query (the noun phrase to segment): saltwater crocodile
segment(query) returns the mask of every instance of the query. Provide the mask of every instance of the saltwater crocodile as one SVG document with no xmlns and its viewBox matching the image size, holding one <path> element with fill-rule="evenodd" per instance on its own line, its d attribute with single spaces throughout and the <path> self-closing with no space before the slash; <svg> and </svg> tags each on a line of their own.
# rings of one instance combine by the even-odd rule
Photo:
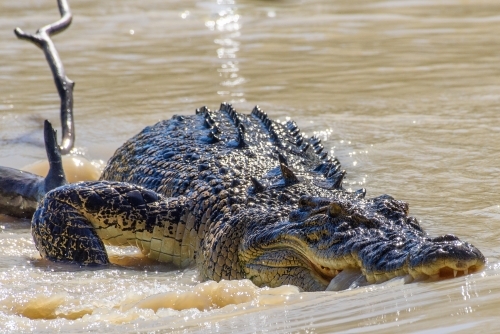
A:
<svg viewBox="0 0 500 334">
<path fill-rule="evenodd" d="M 478 249 L 452 235 L 431 238 L 423 231 L 415 218 L 408 216 L 408 205 L 387 195 L 365 199 L 365 190 L 350 192 L 342 188 L 344 173 L 337 158 L 329 156 L 318 138 L 305 138 L 294 122 L 283 124 L 273 121 L 257 107 L 248 116 L 237 113 L 228 103 L 213 112 L 204 107 L 191 116 L 177 116 L 145 129 L 118 149 L 106 167 L 100 181 L 66 185 L 59 152 L 69 152 L 74 144 L 74 129 L 72 113 L 74 83 L 67 78 L 50 36 L 67 28 L 72 18 L 67 1 L 58 0 L 61 19 L 40 29 L 32 36 L 18 28 L 14 31 L 18 37 L 32 42 L 44 51 L 61 98 L 61 118 L 63 125 L 63 140 L 59 150 L 51 125 L 45 122 L 45 143 L 51 167 L 46 179 L 5 167 L 0 167 L 0 212 L 28 217 L 39 203 L 32 220 L 32 232 L 36 247 L 44 258 L 87 265 L 106 265 L 109 261 L 104 244 L 138 246 L 147 257 L 181 267 L 196 266 L 202 278 L 215 280 L 248 278 L 260 286 L 296 285 L 308 291 L 348 287 L 352 284 L 382 282 L 397 276 L 418 279 L 464 275 L 484 268 L 485 258 Z"/>
<path fill-rule="evenodd" d="M 177 116 L 145 129 L 118 149 L 105 168 L 100 181 L 79 183 L 60 187 L 47 193 L 32 219 L 32 231 L 36 245 L 42 256 L 52 260 L 75 262 L 79 264 L 105 264 L 109 262 L 104 244 L 137 246 L 149 258 L 174 264 L 181 268 L 196 265 L 203 279 L 219 280 L 248 278 L 260 286 L 296 285 L 307 291 L 323 290 L 339 272 L 358 270 L 368 283 L 382 282 L 397 276 L 406 276 L 418 279 L 430 277 L 451 277 L 479 270 L 484 266 L 485 258 L 478 249 L 452 235 L 433 238 L 424 233 L 416 219 L 408 215 L 408 205 L 387 195 L 365 199 L 365 189 L 349 193 L 341 185 L 345 174 L 336 158 L 329 156 L 318 138 L 305 138 L 294 122 L 283 124 L 273 121 L 257 107 L 248 115 L 239 114 L 228 104 L 222 104 L 218 112 L 202 107 L 193 116 Z"/>
</svg>

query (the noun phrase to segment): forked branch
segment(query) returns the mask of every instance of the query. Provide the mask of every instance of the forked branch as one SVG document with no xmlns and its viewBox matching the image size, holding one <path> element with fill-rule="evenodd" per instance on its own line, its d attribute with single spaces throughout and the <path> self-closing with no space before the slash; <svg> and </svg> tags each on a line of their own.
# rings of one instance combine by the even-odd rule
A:
<svg viewBox="0 0 500 334">
<path fill-rule="evenodd" d="M 19 28 L 15 28 L 14 32 L 19 39 L 30 41 L 43 50 L 53 75 L 54 81 L 61 100 L 60 114 L 62 130 L 62 141 L 60 146 L 61 154 L 66 154 L 70 152 L 73 147 L 75 139 L 75 133 L 73 117 L 73 94 L 74 82 L 69 79 L 65 74 L 64 68 L 58 53 L 50 37 L 51 36 L 63 31 L 69 26 L 72 20 L 72 15 L 67 0 L 58 0 L 58 5 L 61 18 L 57 21 L 51 24 L 45 26 L 37 30 L 36 34 L 30 34 L 26 33 Z"/>
</svg>

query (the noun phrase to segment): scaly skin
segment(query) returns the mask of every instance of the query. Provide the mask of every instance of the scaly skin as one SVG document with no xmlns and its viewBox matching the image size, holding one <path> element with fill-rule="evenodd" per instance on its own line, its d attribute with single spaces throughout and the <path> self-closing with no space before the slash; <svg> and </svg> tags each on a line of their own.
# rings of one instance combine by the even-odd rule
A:
<svg viewBox="0 0 500 334">
<path fill-rule="evenodd" d="M 451 235 L 431 238 L 424 233 L 416 219 L 408 216 L 408 205 L 387 195 L 365 200 L 365 191 L 348 192 L 342 188 L 343 172 L 338 161 L 324 153 L 318 138 L 304 139 L 294 122 L 290 122 L 285 126 L 269 119 L 257 106 L 249 117 L 236 113 L 230 105 L 223 104 L 217 113 L 202 108 L 193 116 L 177 116 L 145 129 L 122 146 L 109 161 L 100 181 L 79 183 L 58 188 L 48 193 L 35 214 L 31 225 L 35 242 L 42 256 L 53 260 L 75 262 L 81 264 L 105 264 L 109 262 L 103 243 L 115 245 L 135 245 L 149 258 L 183 267 L 196 265 L 202 278 L 215 280 L 248 278 L 260 286 L 296 285 L 307 291 L 324 290 L 332 278 L 345 269 L 359 269 L 368 283 L 381 282 L 394 277 L 409 275 L 414 278 L 451 277 L 479 270 L 484 267 L 485 258 L 475 247 Z"/>
</svg>

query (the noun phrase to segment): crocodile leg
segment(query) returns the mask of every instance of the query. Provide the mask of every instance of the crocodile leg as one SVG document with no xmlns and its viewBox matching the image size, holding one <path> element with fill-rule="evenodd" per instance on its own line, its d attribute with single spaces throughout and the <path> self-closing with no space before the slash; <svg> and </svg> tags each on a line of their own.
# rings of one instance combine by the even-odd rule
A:
<svg viewBox="0 0 500 334">
<path fill-rule="evenodd" d="M 132 184 L 117 182 L 99 181 L 101 182 L 82 182 L 55 189 L 44 197 L 32 220 L 32 232 L 36 246 L 43 257 L 57 261 L 62 261 L 87 265 L 109 263 L 104 244 L 113 245 L 136 246 L 148 257 L 163 262 L 171 262 L 175 265 L 185 267 L 193 263 L 199 240 L 194 225 L 194 217 L 189 214 L 183 198 L 167 198 L 152 191 Z"/>
</svg>

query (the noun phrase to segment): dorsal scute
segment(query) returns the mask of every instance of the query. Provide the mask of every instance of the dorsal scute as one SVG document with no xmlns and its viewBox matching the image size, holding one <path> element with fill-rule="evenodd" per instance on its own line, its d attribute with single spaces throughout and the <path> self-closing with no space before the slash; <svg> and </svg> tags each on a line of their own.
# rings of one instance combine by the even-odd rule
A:
<svg viewBox="0 0 500 334">
<path fill-rule="evenodd" d="M 236 147 L 238 148 L 242 148 L 247 146 L 246 142 L 245 141 L 245 129 L 243 125 L 239 124 L 239 126 L 237 126 L 237 136 L 236 140 L 237 144 Z"/>
<path fill-rule="evenodd" d="M 210 112 L 210 108 L 209 110 L 206 106 L 202 106 L 202 107 L 196 109 L 195 112 L 197 114 L 204 114 L 208 112 Z"/>
<path fill-rule="evenodd" d="M 278 162 L 279 160 L 280 164 L 285 164 L 283 165 L 288 166 L 288 162 L 286 158 L 282 153 L 278 152 Z"/>
<path fill-rule="evenodd" d="M 292 170 L 282 163 L 280 163 L 280 168 L 283 180 L 284 180 L 284 184 L 288 186 L 289 185 L 295 184 L 301 181 L 299 181 L 299 180 Z"/>
<path fill-rule="evenodd" d="M 298 129 L 298 127 L 296 123 L 294 122 L 296 121 L 289 120 L 286 124 L 287 128 L 291 131 L 296 131 L 294 130 Z"/>
<path fill-rule="evenodd" d="M 256 178 L 252 176 L 251 178 L 252 186 L 253 184 L 253 189 L 252 189 L 254 193 L 258 193 L 262 192 L 266 189 L 265 186 L 260 183 Z"/>
</svg>

